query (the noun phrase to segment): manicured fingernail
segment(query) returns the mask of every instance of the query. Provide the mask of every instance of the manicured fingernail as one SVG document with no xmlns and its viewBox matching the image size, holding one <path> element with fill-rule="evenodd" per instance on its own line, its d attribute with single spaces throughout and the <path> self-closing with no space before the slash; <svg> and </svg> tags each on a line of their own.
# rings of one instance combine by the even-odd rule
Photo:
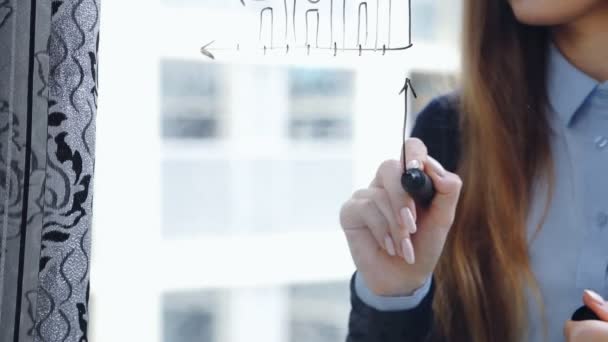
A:
<svg viewBox="0 0 608 342">
<path fill-rule="evenodd" d="M 409 223 L 409 233 L 412 234 L 416 233 L 417 229 L 415 220 L 411 211 L 409 207 L 405 207 L 401 209 L 400 213 L 403 224 Z"/>
<path fill-rule="evenodd" d="M 444 177 L 446 172 L 442 165 L 439 162 L 432 158 L 428 158 L 428 162 L 431 166 L 433 170 L 438 176 L 443 177 Z"/>
<path fill-rule="evenodd" d="M 604 299 L 600 295 L 593 291 L 588 289 L 587 289 L 583 291 L 597 304 L 601 306 L 605 304 L 605 303 Z"/>
<path fill-rule="evenodd" d="M 406 169 L 422 169 L 422 163 L 418 160 L 410 160 L 406 165 Z"/>
<path fill-rule="evenodd" d="M 387 251 L 390 256 L 395 256 L 396 254 L 394 244 L 389 235 L 385 236 L 385 246 Z"/>
<path fill-rule="evenodd" d="M 414 249 L 410 239 L 409 238 L 405 238 L 402 242 L 402 249 L 405 261 L 409 264 L 414 264 L 415 262 L 415 258 Z"/>
</svg>

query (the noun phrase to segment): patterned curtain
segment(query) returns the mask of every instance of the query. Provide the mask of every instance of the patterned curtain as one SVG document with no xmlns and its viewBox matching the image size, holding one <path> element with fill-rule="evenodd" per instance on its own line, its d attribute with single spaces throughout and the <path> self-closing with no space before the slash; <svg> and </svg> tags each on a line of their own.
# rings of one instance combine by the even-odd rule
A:
<svg viewBox="0 0 608 342">
<path fill-rule="evenodd" d="M 99 0 L 0 0 L 0 342 L 32 341 L 87 341 L 92 192 L 94 159 L 95 118 L 97 99 L 97 57 L 99 18 Z"/>
</svg>

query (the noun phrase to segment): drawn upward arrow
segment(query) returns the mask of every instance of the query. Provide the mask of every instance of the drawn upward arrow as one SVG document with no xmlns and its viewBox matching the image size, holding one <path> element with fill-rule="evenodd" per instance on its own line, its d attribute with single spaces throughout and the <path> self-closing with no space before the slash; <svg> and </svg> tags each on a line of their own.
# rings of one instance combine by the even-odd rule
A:
<svg viewBox="0 0 608 342">
<path fill-rule="evenodd" d="M 405 137 L 405 128 L 408 116 L 408 99 L 407 94 L 408 88 L 412 93 L 415 99 L 416 97 L 417 99 L 417 95 L 409 78 L 406 78 L 405 84 L 404 85 L 402 89 L 400 90 L 399 95 L 404 94 L 405 111 L 404 120 L 404 124 L 403 128 L 404 132 L 403 134 Z"/>
<path fill-rule="evenodd" d="M 411 89 L 412 93 L 415 98 L 417 98 L 417 96 L 410 79 L 408 78 L 407 77 L 404 85 L 402 89 L 400 90 L 399 95 L 400 95 L 405 92 L 409 89 Z M 406 101 L 407 99 L 407 93 L 406 95 Z"/>
<path fill-rule="evenodd" d="M 404 170 L 406 170 L 405 159 L 405 141 L 406 129 L 408 114 L 408 99 L 407 94 L 408 88 L 412 93 L 415 99 L 416 97 L 417 99 L 417 95 L 414 88 L 413 87 L 410 79 L 406 77 L 405 83 L 402 89 L 400 90 L 399 95 L 404 94 L 405 114 L 404 113 L 403 132 L 402 137 L 404 141 L 402 145 L 403 160 L 404 166 L 403 164 Z"/>
<path fill-rule="evenodd" d="M 202 54 L 210 58 L 211 59 L 215 59 L 214 55 L 210 52 L 208 51 L 208 47 L 214 43 L 216 41 L 211 41 L 211 42 L 201 47 L 200 51 L 201 53 Z"/>
</svg>

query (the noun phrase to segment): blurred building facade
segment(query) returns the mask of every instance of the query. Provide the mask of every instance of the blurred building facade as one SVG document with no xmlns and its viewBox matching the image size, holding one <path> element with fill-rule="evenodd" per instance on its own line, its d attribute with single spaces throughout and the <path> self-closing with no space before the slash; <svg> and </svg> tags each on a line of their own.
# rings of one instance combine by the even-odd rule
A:
<svg viewBox="0 0 608 342">
<path fill-rule="evenodd" d="M 458 47 L 459 1 L 422 0 L 413 2 L 413 48 L 396 56 L 339 58 L 297 58 L 276 60 L 259 56 L 245 59 L 238 55 L 212 61 L 200 55 L 197 49 L 214 33 L 215 21 L 236 20 L 230 14 L 241 6 L 239 1 L 211 0 L 161 0 L 158 16 L 163 27 L 158 38 L 157 63 L 159 100 L 154 103 L 158 129 L 156 158 L 159 172 L 158 213 L 153 213 L 160 223 L 157 299 L 152 305 L 158 310 L 160 327 L 155 340 L 165 342 L 309 342 L 332 342 L 345 340 L 350 305 L 348 283 L 354 268 L 339 223 L 339 208 L 355 189 L 367 186 L 380 161 L 399 157 L 403 101 L 397 94 L 406 75 L 416 75 L 414 86 L 421 84 L 419 95 L 429 98 L 446 89 L 434 87 L 436 75 L 453 74 L 458 68 Z M 92 303 L 103 301 L 104 286 L 111 287 L 102 278 L 92 290 Z M 96 209 L 96 215 L 111 215 L 102 202 Z M 110 186 L 111 180 L 98 176 L 98 187 Z M 98 130 L 98 140 L 109 139 L 110 132 Z M 106 71 L 105 84 L 118 77 Z M 99 342 L 101 337 L 93 331 L 92 340 Z"/>
</svg>

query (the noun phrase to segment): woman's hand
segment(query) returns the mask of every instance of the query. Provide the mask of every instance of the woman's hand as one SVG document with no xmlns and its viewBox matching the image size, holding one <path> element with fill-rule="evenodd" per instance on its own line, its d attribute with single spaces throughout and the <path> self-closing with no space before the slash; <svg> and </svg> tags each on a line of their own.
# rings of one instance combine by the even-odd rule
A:
<svg viewBox="0 0 608 342">
<path fill-rule="evenodd" d="M 367 286 L 376 294 L 385 296 L 408 295 L 424 284 L 431 275 L 441 254 L 449 230 L 452 225 L 462 184 L 458 175 L 448 172 L 435 160 L 427 155 L 426 146 L 418 139 L 413 138 L 407 140 L 405 144 L 407 167 L 419 167 L 425 170 L 433 182 L 436 194 L 429 208 L 416 208 L 414 201 L 403 189 L 400 181 L 403 171 L 402 162 L 395 160 L 388 160 L 382 163 L 369 187 L 356 191 L 342 207 L 340 214 L 340 222 L 347 239 L 352 257 Z"/>
<path fill-rule="evenodd" d="M 594 320 L 576 321 L 567 321 L 564 328 L 564 333 L 568 342 L 604 342 L 608 341 L 608 303 L 601 296 L 594 292 L 589 290 L 585 290 L 583 296 L 583 301 L 600 319 L 600 321 Z"/>
</svg>

